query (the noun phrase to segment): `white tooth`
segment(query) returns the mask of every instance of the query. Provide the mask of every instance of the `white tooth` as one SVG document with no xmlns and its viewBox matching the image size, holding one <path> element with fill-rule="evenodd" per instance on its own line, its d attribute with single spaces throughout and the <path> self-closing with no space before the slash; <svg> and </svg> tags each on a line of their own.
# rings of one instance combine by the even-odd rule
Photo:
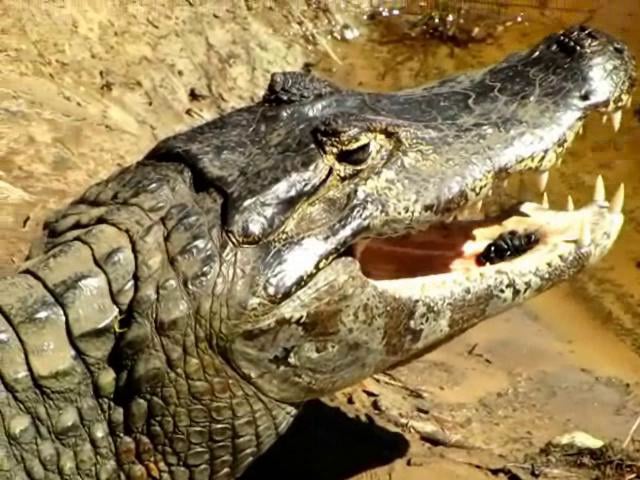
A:
<svg viewBox="0 0 640 480">
<path fill-rule="evenodd" d="M 575 208 L 573 200 L 570 194 L 567 198 L 566 210 L 569 211 L 574 211 Z"/>
<path fill-rule="evenodd" d="M 620 213 L 622 210 L 624 202 L 624 185 L 625 184 L 621 183 L 614 195 L 610 203 L 609 211 L 613 213 Z"/>
<path fill-rule="evenodd" d="M 549 177 L 549 171 L 544 171 L 544 172 L 537 174 L 536 181 L 537 182 L 537 186 L 540 192 L 544 192 L 546 189 L 548 183 Z"/>
<path fill-rule="evenodd" d="M 629 108 L 631 107 L 632 101 L 632 97 L 629 95 L 626 100 L 626 107 Z"/>
<path fill-rule="evenodd" d="M 579 128 L 578 126 L 578 135 L 582 135 L 584 130 L 583 124 L 580 124 Z"/>
<path fill-rule="evenodd" d="M 618 132 L 619 128 L 620 128 L 622 117 L 622 110 L 617 110 L 617 111 L 610 114 L 614 132 Z"/>
<path fill-rule="evenodd" d="M 593 200 L 598 203 L 603 202 L 606 200 L 605 188 L 603 179 L 602 175 L 598 175 L 595 184 L 593 196 Z"/>
<path fill-rule="evenodd" d="M 603 115 L 601 121 L 602 119 L 602 123 L 604 126 L 607 122 L 608 117 L 607 115 Z"/>
<path fill-rule="evenodd" d="M 479 200 L 478 202 L 474 204 L 474 209 L 476 213 L 481 213 L 483 209 L 483 200 Z"/>
<path fill-rule="evenodd" d="M 590 226 L 587 219 L 584 219 L 581 224 L 580 235 L 578 240 L 578 244 L 583 247 L 588 247 L 591 243 L 591 237 Z"/>
<path fill-rule="evenodd" d="M 542 197 L 541 204 L 543 208 L 549 208 L 549 201 L 547 193 L 548 192 L 544 192 Z"/>
</svg>

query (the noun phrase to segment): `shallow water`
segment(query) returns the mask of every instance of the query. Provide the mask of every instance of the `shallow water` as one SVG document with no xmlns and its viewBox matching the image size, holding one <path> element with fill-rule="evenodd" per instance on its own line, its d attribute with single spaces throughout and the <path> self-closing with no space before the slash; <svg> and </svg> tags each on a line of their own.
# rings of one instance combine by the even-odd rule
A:
<svg viewBox="0 0 640 480">
<path fill-rule="evenodd" d="M 578 205 L 590 200 L 596 175 L 602 172 L 610 195 L 621 181 L 626 186 L 625 226 L 615 248 L 601 263 L 571 281 L 529 302 L 522 308 L 533 311 L 543 324 L 568 341 L 581 364 L 605 375 L 615 375 L 635 384 L 640 377 L 640 239 L 640 164 L 637 160 L 640 149 L 640 115 L 631 113 L 640 102 L 636 91 L 632 109 L 625 111 L 620 132 L 615 136 L 610 123 L 603 125 L 597 114 L 586 123 L 583 136 L 576 140 L 559 169 L 553 169 L 548 190 L 552 205 L 564 205 L 567 192 L 571 192 Z M 342 85 L 361 89 L 385 91 L 412 87 L 457 71 L 485 66 L 498 61 L 513 51 L 527 48 L 548 34 L 574 23 L 584 22 L 606 31 L 627 43 L 636 56 L 640 58 L 640 31 L 636 27 L 640 19 L 640 3 L 620 0 L 611 2 L 546 2 L 550 9 L 527 8 L 538 1 L 507 8 L 500 8 L 468 2 L 469 11 L 489 15 L 496 14 L 506 21 L 521 19 L 487 42 L 475 42 L 460 48 L 419 35 L 406 36 L 407 15 L 401 14 L 353 24 L 364 34 L 352 41 L 333 41 L 327 45 L 328 52 L 315 67 L 317 71 Z"/>
</svg>

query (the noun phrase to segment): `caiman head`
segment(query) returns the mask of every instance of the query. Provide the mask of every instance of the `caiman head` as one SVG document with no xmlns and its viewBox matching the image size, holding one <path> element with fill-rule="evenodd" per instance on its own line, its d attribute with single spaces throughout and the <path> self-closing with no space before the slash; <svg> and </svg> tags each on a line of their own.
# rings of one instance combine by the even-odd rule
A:
<svg viewBox="0 0 640 480">
<path fill-rule="evenodd" d="M 214 188 L 225 198 L 223 219 L 228 245 L 223 253 L 227 267 L 223 274 L 225 306 L 217 324 L 216 348 L 245 379 L 273 398 L 289 403 L 324 395 L 420 355 L 483 320 L 553 286 L 598 260 L 610 249 L 622 225 L 623 187 L 607 201 L 601 177 L 596 181 L 593 201 L 579 209 L 552 210 L 545 201 L 523 202 L 504 185 L 514 175 L 533 171 L 543 192 L 551 169 L 557 165 L 591 111 L 608 115 L 617 131 L 623 107 L 628 106 L 635 73 L 634 61 L 625 45 L 598 30 L 580 26 L 549 36 L 528 51 L 512 55 L 489 69 L 459 75 L 416 89 L 388 94 L 345 91 L 304 73 L 275 73 L 263 101 L 161 144 L 156 152 L 177 151 L 191 168 L 201 188 Z M 505 258 L 503 241 L 489 262 L 478 260 L 505 231 L 531 240 L 511 258 Z"/>
</svg>

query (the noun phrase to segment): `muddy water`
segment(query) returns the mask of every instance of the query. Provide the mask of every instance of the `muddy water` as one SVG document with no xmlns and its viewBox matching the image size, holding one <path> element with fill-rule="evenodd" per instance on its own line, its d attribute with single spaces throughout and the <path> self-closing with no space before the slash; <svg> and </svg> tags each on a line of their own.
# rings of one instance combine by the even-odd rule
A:
<svg viewBox="0 0 640 480">
<path fill-rule="evenodd" d="M 523 306 L 519 312 L 535 315 L 544 326 L 570 345 L 569 351 L 579 365 L 604 375 L 613 375 L 635 384 L 640 378 L 640 253 L 640 115 L 631 111 L 639 107 L 640 98 L 636 92 L 632 109 L 625 112 L 620 132 L 615 137 L 610 123 L 603 125 L 600 118 L 591 118 L 585 126 L 584 135 L 576 141 L 566 157 L 561 168 L 553 170 L 548 189 L 552 205 L 564 205 L 567 192 L 571 192 L 578 205 L 591 199 L 596 174 L 603 173 L 610 195 L 620 182 L 625 182 L 627 194 L 625 209 L 626 224 L 616 246 L 606 259 L 568 284 L 556 288 Z M 406 35 L 407 15 L 402 14 L 354 24 L 364 34 L 351 42 L 335 41 L 327 45 L 328 54 L 315 66 L 317 70 L 340 84 L 355 88 L 384 91 L 411 87 L 456 71 L 484 66 L 498 61 L 514 50 L 527 48 L 547 34 L 574 23 L 587 22 L 620 38 L 640 57 L 640 31 L 636 27 L 640 19 L 640 3 L 620 0 L 612 2 L 579 1 L 571 2 L 545 2 L 554 6 L 545 10 L 520 6 L 496 12 L 505 20 L 524 19 L 486 42 L 472 43 L 462 48 L 427 39 L 422 35 Z M 518 323 L 511 325 L 514 335 L 518 334 Z M 469 6 L 469 10 L 488 7 Z"/>
</svg>

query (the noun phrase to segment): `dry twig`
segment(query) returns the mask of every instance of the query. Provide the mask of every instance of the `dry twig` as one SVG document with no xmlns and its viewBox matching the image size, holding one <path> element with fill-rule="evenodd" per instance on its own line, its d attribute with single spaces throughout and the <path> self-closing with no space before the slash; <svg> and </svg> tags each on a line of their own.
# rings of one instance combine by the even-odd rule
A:
<svg viewBox="0 0 640 480">
<path fill-rule="evenodd" d="M 627 448 L 628 445 L 631 441 L 634 434 L 636 430 L 640 425 L 640 414 L 636 419 L 627 436 L 622 446 L 623 449 Z"/>
</svg>

